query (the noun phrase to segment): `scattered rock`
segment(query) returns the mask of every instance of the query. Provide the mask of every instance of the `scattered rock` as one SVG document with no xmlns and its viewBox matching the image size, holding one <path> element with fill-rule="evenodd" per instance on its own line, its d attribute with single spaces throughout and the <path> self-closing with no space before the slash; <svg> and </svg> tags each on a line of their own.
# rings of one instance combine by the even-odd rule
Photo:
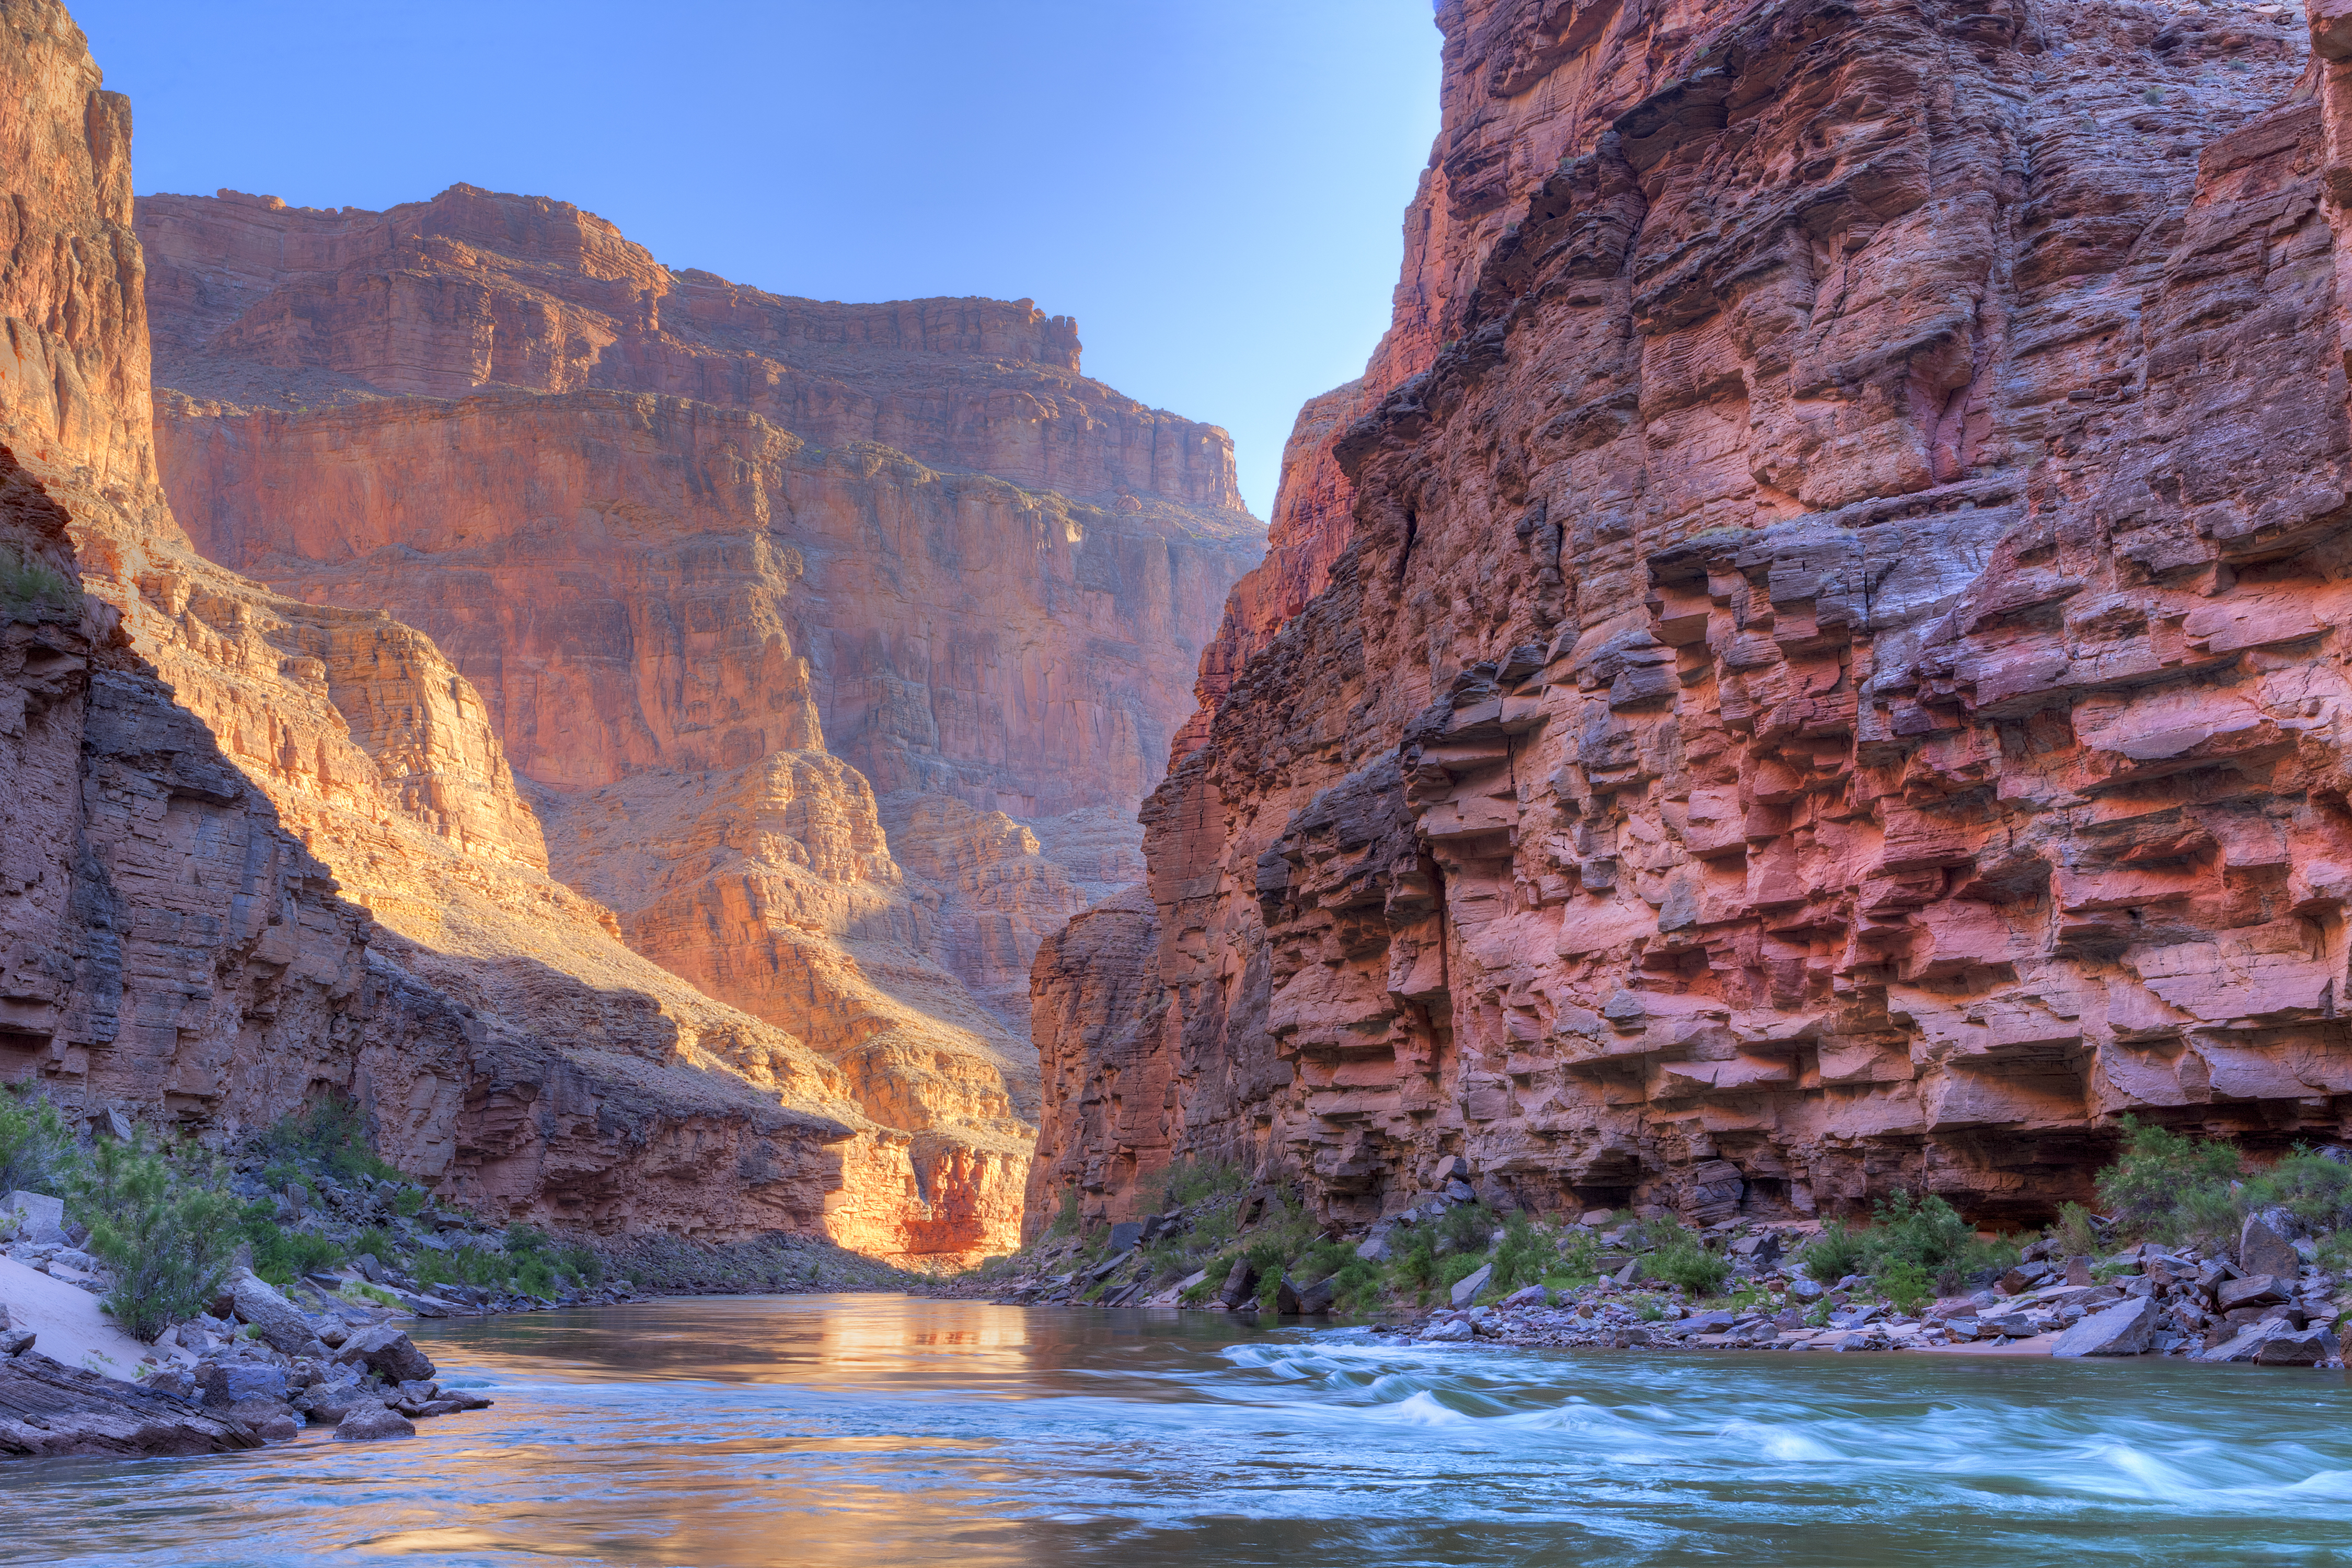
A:
<svg viewBox="0 0 2352 1568">
<path fill-rule="evenodd" d="M 1449 1293 L 1450 1303 L 1457 1310 L 1465 1307 L 1485 1289 L 1493 1274 L 1493 1264 L 1483 1265 L 1453 1285 Z"/>
<path fill-rule="evenodd" d="M 2270 1275 L 2294 1281 L 2303 1262 L 2294 1245 L 2298 1227 L 2283 1208 L 2273 1206 L 2249 1215 L 2242 1225 L 2236 1259 L 2239 1268 L 2249 1277 Z"/>
<path fill-rule="evenodd" d="M 0 1210 L 14 1211 L 17 1216 L 17 1239 L 38 1244 L 62 1244 L 67 1241 L 62 1198 L 24 1190 L 15 1190 L 0 1200 Z"/>
<path fill-rule="evenodd" d="M 373 1400 L 352 1406 L 336 1426 L 334 1438 L 341 1441 L 367 1441 L 415 1436 L 415 1427 L 410 1419 Z"/>
<path fill-rule="evenodd" d="M 2284 1279 L 2267 1274 L 2250 1274 L 2247 1278 L 2226 1281 L 2220 1285 L 2215 1298 L 2220 1310 L 2226 1311 L 2283 1304 L 2292 1300 L 2294 1273 L 2290 1271 Z"/>
<path fill-rule="evenodd" d="M 57 1363 L 35 1352 L 0 1360 L 0 1457 L 183 1455 L 224 1452 L 261 1447 L 262 1439 L 234 1420 L 191 1406 L 166 1394 Z"/>
<path fill-rule="evenodd" d="M 257 1330 L 262 1340 L 273 1349 L 290 1356 L 309 1355 L 322 1360 L 327 1353 L 306 1318 L 276 1289 L 247 1270 L 239 1270 L 231 1282 L 230 1298 L 236 1318 Z"/>
<path fill-rule="evenodd" d="M 1422 1343 L 1451 1343 L 1466 1342 L 1473 1339 L 1475 1331 L 1470 1322 L 1461 1318 L 1430 1323 L 1419 1336 Z"/>
<path fill-rule="evenodd" d="M 406 1333 L 381 1323 L 352 1334 L 334 1354 L 334 1360 L 346 1364 L 364 1366 L 390 1383 L 431 1379 L 436 1368 Z"/>
<path fill-rule="evenodd" d="M 2158 1312 L 2154 1302 L 2144 1298 L 2128 1300 L 2088 1315 L 2060 1336 L 2051 1352 L 2057 1358 L 2140 1354 L 2149 1349 Z"/>
<path fill-rule="evenodd" d="M 1144 1226 L 1139 1222 L 1121 1222 L 1111 1226 L 1109 1230 L 1109 1249 L 1114 1255 L 1130 1252 L 1139 1246 L 1144 1238 Z"/>
</svg>

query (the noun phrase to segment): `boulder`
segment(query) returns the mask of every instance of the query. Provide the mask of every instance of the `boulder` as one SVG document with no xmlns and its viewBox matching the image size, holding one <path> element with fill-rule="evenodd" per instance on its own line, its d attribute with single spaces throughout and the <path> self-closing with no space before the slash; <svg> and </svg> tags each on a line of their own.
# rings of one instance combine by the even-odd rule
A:
<svg viewBox="0 0 2352 1568">
<path fill-rule="evenodd" d="M 2275 1206 L 2251 1213 L 2242 1224 L 2236 1262 L 2247 1277 L 2272 1275 L 2292 1281 L 2297 1277 L 2302 1260 L 2294 1245 L 2298 1227 L 2284 1209 Z"/>
<path fill-rule="evenodd" d="M 2060 1336 L 2051 1352 L 2054 1357 L 2066 1358 L 2097 1355 L 2137 1355 L 2149 1349 L 2158 1311 L 2153 1300 L 2143 1298 L 2134 1298 L 2089 1314 Z"/>
<path fill-rule="evenodd" d="M 0 1330 L 0 1357 L 12 1357 L 32 1350 L 37 1336 L 33 1331 L 17 1329 Z"/>
<path fill-rule="evenodd" d="M 1486 1286 L 1492 1277 L 1493 1264 L 1483 1265 L 1458 1281 L 1450 1289 L 1449 1298 L 1451 1305 L 1457 1309 L 1466 1307 Z"/>
<path fill-rule="evenodd" d="M 172 1394 L 65 1366 L 36 1353 L 0 1361 L 0 1457 L 186 1455 L 259 1447 L 263 1439 L 220 1412 L 198 1410 Z"/>
<path fill-rule="evenodd" d="M 1286 1276 L 1277 1282 L 1275 1304 L 1276 1314 L 1284 1316 L 1297 1316 L 1300 1310 L 1300 1298 L 1297 1288 L 1289 1277 Z"/>
<path fill-rule="evenodd" d="M 1216 1299 L 1228 1310 L 1237 1310 L 1255 1297 L 1257 1282 L 1257 1273 L 1244 1258 L 1234 1261 Z"/>
<path fill-rule="evenodd" d="M 2274 1327 L 2257 1347 L 2252 1359 L 2260 1365 L 2313 1366 L 2336 1358 L 2340 1349 L 2337 1338 L 2325 1327 L 2317 1324 L 2298 1330 L 2282 1324 Z"/>
<path fill-rule="evenodd" d="M 2092 1269 L 2092 1259 L 2086 1255 L 2076 1255 L 2066 1258 L 2064 1265 L 2064 1279 L 2069 1286 L 2088 1287 L 2095 1283 Z"/>
<path fill-rule="evenodd" d="M 2222 1282 L 2216 1292 L 2217 1306 L 2223 1312 L 2283 1304 L 2293 1300 L 2293 1275 L 2291 1271 L 2284 1280 L 2271 1274 L 2250 1274 L 2247 1278 Z"/>
<path fill-rule="evenodd" d="M 1327 1315 L 1332 1307 L 1336 1294 L 1336 1279 L 1327 1278 L 1298 1289 L 1297 1311 L 1302 1315 L 1312 1316 Z"/>
<path fill-rule="evenodd" d="M 367 1441 L 415 1436 L 415 1427 L 410 1419 L 371 1399 L 352 1406 L 335 1426 L 334 1438 L 342 1441 Z"/>
<path fill-rule="evenodd" d="M 1454 1343 L 1469 1342 L 1474 1336 L 1475 1331 L 1471 1323 L 1464 1319 L 1454 1319 L 1430 1324 L 1418 1337 L 1421 1343 Z"/>
<path fill-rule="evenodd" d="M 279 1292 L 247 1270 L 240 1270 L 231 1282 L 230 1296 L 236 1317 L 258 1331 L 260 1339 L 275 1350 L 290 1356 L 306 1355 L 323 1360 L 327 1352 L 306 1318 Z"/>
<path fill-rule="evenodd" d="M 301 1424 L 290 1407 L 283 1401 L 267 1398 L 254 1398 L 236 1402 L 227 1408 L 226 1416 L 268 1442 L 287 1441 L 298 1435 Z"/>
<path fill-rule="evenodd" d="M 40 1244 L 60 1245 L 66 1242 L 64 1207 L 62 1198 L 24 1190 L 15 1190 L 0 1200 L 0 1210 L 14 1211 L 18 1227 L 16 1239 Z"/>
<path fill-rule="evenodd" d="M 1139 1222 L 1122 1222 L 1110 1226 L 1109 1245 L 1112 1254 L 1122 1254 L 1131 1251 L 1144 1240 L 1144 1226 Z"/>
<path fill-rule="evenodd" d="M 1385 1261 L 1391 1255 L 1391 1250 L 1385 1237 L 1372 1236 L 1360 1242 L 1355 1249 L 1358 1258 L 1376 1262 Z"/>
<path fill-rule="evenodd" d="M 1509 1294 L 1498 1304 L 1505 1308 L 1519 1308 L 1548 1305 L 1549 1300 L 1549 1292 L 1542 1285 L 1529 1285 Z"/>
<path fill-rule="evenodd" d="M 1826 1294 L 1825 1288 L 1816 1281 L 1805 1277 L 1800 1277 L 1790 1281 L 1787 1292 L 1792 1300 L 1801 1302 L 1817 1302 Z"/>
<path fill-rule="evenodd" d="M 337 1363 L 365 1367 L 389 1383 L 431 1379 L 436 1368 L 407 1334 L 387 1325 L 379 1324 L 355 1332 L 333 1354 Z"/>
<path fill-rule="evenodd" d="M 203 1402 L 210 1408 L 229 1408 L 257 1400 L 283 1401 L 289 1394 L 286 1370 L 269 1362 L 206 1361 L 199 1363 L 194 1371 L 194 1383 L 203 1392 Z"/>
</svg>

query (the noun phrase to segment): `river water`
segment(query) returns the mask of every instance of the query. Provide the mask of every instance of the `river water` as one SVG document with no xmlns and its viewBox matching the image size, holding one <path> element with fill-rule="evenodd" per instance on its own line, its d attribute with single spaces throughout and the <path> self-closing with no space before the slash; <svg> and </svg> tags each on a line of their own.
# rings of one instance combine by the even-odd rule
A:
<svg viewBox="0 0 2352 1568">
<path fill-rule="evenodd" d="M 163 1564 L 527 1563 L 1065 1566 L 1433 1564 L 1891 1565 L 2352 1563 L 2352 1391 L 2341 1373 L 1888 1355 L 1488 1352 L 1383 1345 L 1357 1330 L 1246 1330 L 1200 1313 L 1016 1309 L 882 1296 L 708 1299 L 429 1325 L 418 1331 L 448 1382 L 483 1387 L 494 1409 L 423 1423 L 416 1441 L 344 1446 L 318 1431 L 270 1451 L 192 1460 L 12 1462 L 0 1476 L 0 1562 Z"/>
</svg>

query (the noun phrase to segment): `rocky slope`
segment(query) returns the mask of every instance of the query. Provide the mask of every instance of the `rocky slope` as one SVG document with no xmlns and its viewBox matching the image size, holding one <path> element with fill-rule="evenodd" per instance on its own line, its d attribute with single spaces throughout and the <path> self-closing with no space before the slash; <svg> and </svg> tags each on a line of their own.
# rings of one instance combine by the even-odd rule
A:
<svg viewBox="0 0 2352 1568">
<path fill-rule="evenodd" d="M 1603 0 L 1447 0 L 1444 127 L 1408 230 L 1415 237 L 1378 404 L 1289 468 L 1280 516 L 1317 520 L 1274 546 L 1327 563 L 1228 614 L 1229 668 L 1203 672 L 1212 708 L 1144 813 L 1151 899 L 1095 910 L 1040 953 L 1035 973 L 1046 1098 L 1032 1216 L 1075 1186 L 1089 1212 L 1129 1217 L 1141 1177 L 1173 1155 L 1230 1160 L 1302 1182 L 1324 1218 L 1360 1223 L 1446 1188 L 1549 1211 L 1670 1203 L 1694 1219 L 1848 1209 L 1900 1185 L 1940 1191 L 1980 1221 L 2037 1219 L 2085 1189 L 2125 1110 L 2198 1126 L 2263 1150 L 2340 1132 L 2352 1067 L 2338 997 L 2347 970 L 2343 565 L 2352 486 L 2340 294 L 2352 25 L 2271 5 L 1926 0 L 1635 7 Z"/>
<path fill-rule="evenodd" d="M 551 875 L 610 907 L 630 948 L 819 1052 L 862 1115 L 908 1142 L 910 1202 L 937 1217 L 920 1251 L 1003 1250 L 1015 1237 L 1037 1103 L 1026 973 L 1045 934 L 1140 869 L 1131 818 L 1191 701 L 1183 683 L 1226 591 L 1257 554 L 1258 528 L 1236 501 L 1224 433 L 1142 407 L 1079 374 L 1076 328 L 1024 302 L 935 300 L 856 307 L 779 298 L 661 265 L 604 221 L 563 204 L 460 187 L 388 213 L 302 211 L 266 198 L 151 196 L 138 205 L 156 329 L 159 468 L 202 551 L 306 604 L 365 605 L 426 630 L 471 686 L 543 826 Z"/>
<path fill-rule="evenodd" d="M 331 1094 L 362 1103 L 385 1157 L 478 1212 L 616 1232 L 684 1232 L 714 1238 L 818 1230 L 876 1253 L 948 1251 L 1012 1222 L 998 1190 L 1019 1176 L 865 1118 L 843 1068 L 785 1030 L 714 1000 L 625 945 L 614 915 L 549 875 L 542 828 L 515 784 L 484 698 L 422 634 L 376 610 L 341 610 L 282 596 L 199 557 L 170 512 L 153 454 L 142 253 L 131 226 L 129 107 L 107 92 L 70 18 L 47 0 L 5 0 L 0 42 L 0 164 L 14 184 L 0 298 L 13 350 L 0 370 L 0 755 L 13 786 L 0 801 L 0 1071 L 95 1116 L 115 1110 L 226 1141 Z"/>
</svg>

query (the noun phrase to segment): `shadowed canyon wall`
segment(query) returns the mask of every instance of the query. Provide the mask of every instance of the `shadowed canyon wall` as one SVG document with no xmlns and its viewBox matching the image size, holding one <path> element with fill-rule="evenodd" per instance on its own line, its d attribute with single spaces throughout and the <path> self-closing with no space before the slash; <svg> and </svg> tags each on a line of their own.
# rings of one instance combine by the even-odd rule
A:
<svg viewBox="0 0 2352 1568">
<path fill-rule="evenodd" d="M 0 301 L 10 348 L 0 363 L 0 751 L 11 787 L 0 800 L 0 1072 L 94 1116 L 119 1110 L 215 1141 L 236 1137 L 330 1094 L 361 1103 L 388 1159 L 482 1212 L 611 1232 L 667 1230 L 722 1239 L 775 1230 L 820 1233 L 882 1255 L 959 1255 L 1015 1226 L 1025 1150 L 996 1094 L 988 1125 L 881 1126 L 859 1110 L 859 1065 L 717 999 L 628 947 L 615 914 L 549 874 L 546 831 L 517 784 L 486 698 L 425 635 L 376 608 L 339 608 L 281 595 L 197 555 L 165 502 L 152 442 L 144 261 L 131 226 L 129 105 L 107 92 L 71 18 L 47 0 L 0 0 L 0 164 L 11 184 Z M 868 838 L 879 840 L 871 795 L 855 793 Z M 815 722 L 803 693 L 778 722 Z"/>
<path fill-rule="evenodd" d="M 929 1249 L 960 1254 L 1008 1247 L 1016 1233 L 1038 1102 L 1027 994 L 1033 955 L 1068 916 L 1142 874 L 1134 812 L 1192 703 L 1188 679 L 1230 588 L 1260 554 L 1261 529 L 1238 505 L 1224 433 L 1139 405 L 1080 374 L 1075 325 L 1021 303 L 962 299 L 861 307 L 785 299 L 662 266 L 601 219 L 563 204 L 460 187 L 388 213 L 292 209 L 269 198 L 153 196 L 138 204 L 155 330 L 159 467 L 176 510 L 203 552 L 304 604 L 381 608 L 429 634 L 479 700 L 543 831 L 551 875 L 612 910 L 629 948 L 806 1045 L 835 1068 L 857 1110 L 972 1191 Z"/>
<path fill-rule="evenodd" d="M 2038 1219 L 2087 1189 L 2126 1110 L 2272 1147 L 2352 1132 L 2347 645 L 2352 547 L 2344 256 L 2352 253 L 2352 22 L 2273 5 L 1901 0 L 1736 4 L 1445 0 L 1444 128 L 1411 216 L 1406 283 L 1372 377 L 1309 407 L 1286 468 L 1270 563 L 1303 563 L 1237 590 L 1171 775 L 1144 807 L 1150 896 L 1098 904 L 1040 952 L 1033 979 L 1046 1100 L 1032 1222 L 1075 1187 L 1088 1213 L 1129 1215 L 1141 1178 L 1176 1156 L 1228 1159 L 1302 1184 L 1326 1218 L 1360 1222 L 1462 1182 L 1493 1202 L 1549 1209 L 1658 1201 L 1691 1215 L 1845 1210 L 1899 1186 L 1937 1190 L 1983 1220 Z"/>
</svg>

